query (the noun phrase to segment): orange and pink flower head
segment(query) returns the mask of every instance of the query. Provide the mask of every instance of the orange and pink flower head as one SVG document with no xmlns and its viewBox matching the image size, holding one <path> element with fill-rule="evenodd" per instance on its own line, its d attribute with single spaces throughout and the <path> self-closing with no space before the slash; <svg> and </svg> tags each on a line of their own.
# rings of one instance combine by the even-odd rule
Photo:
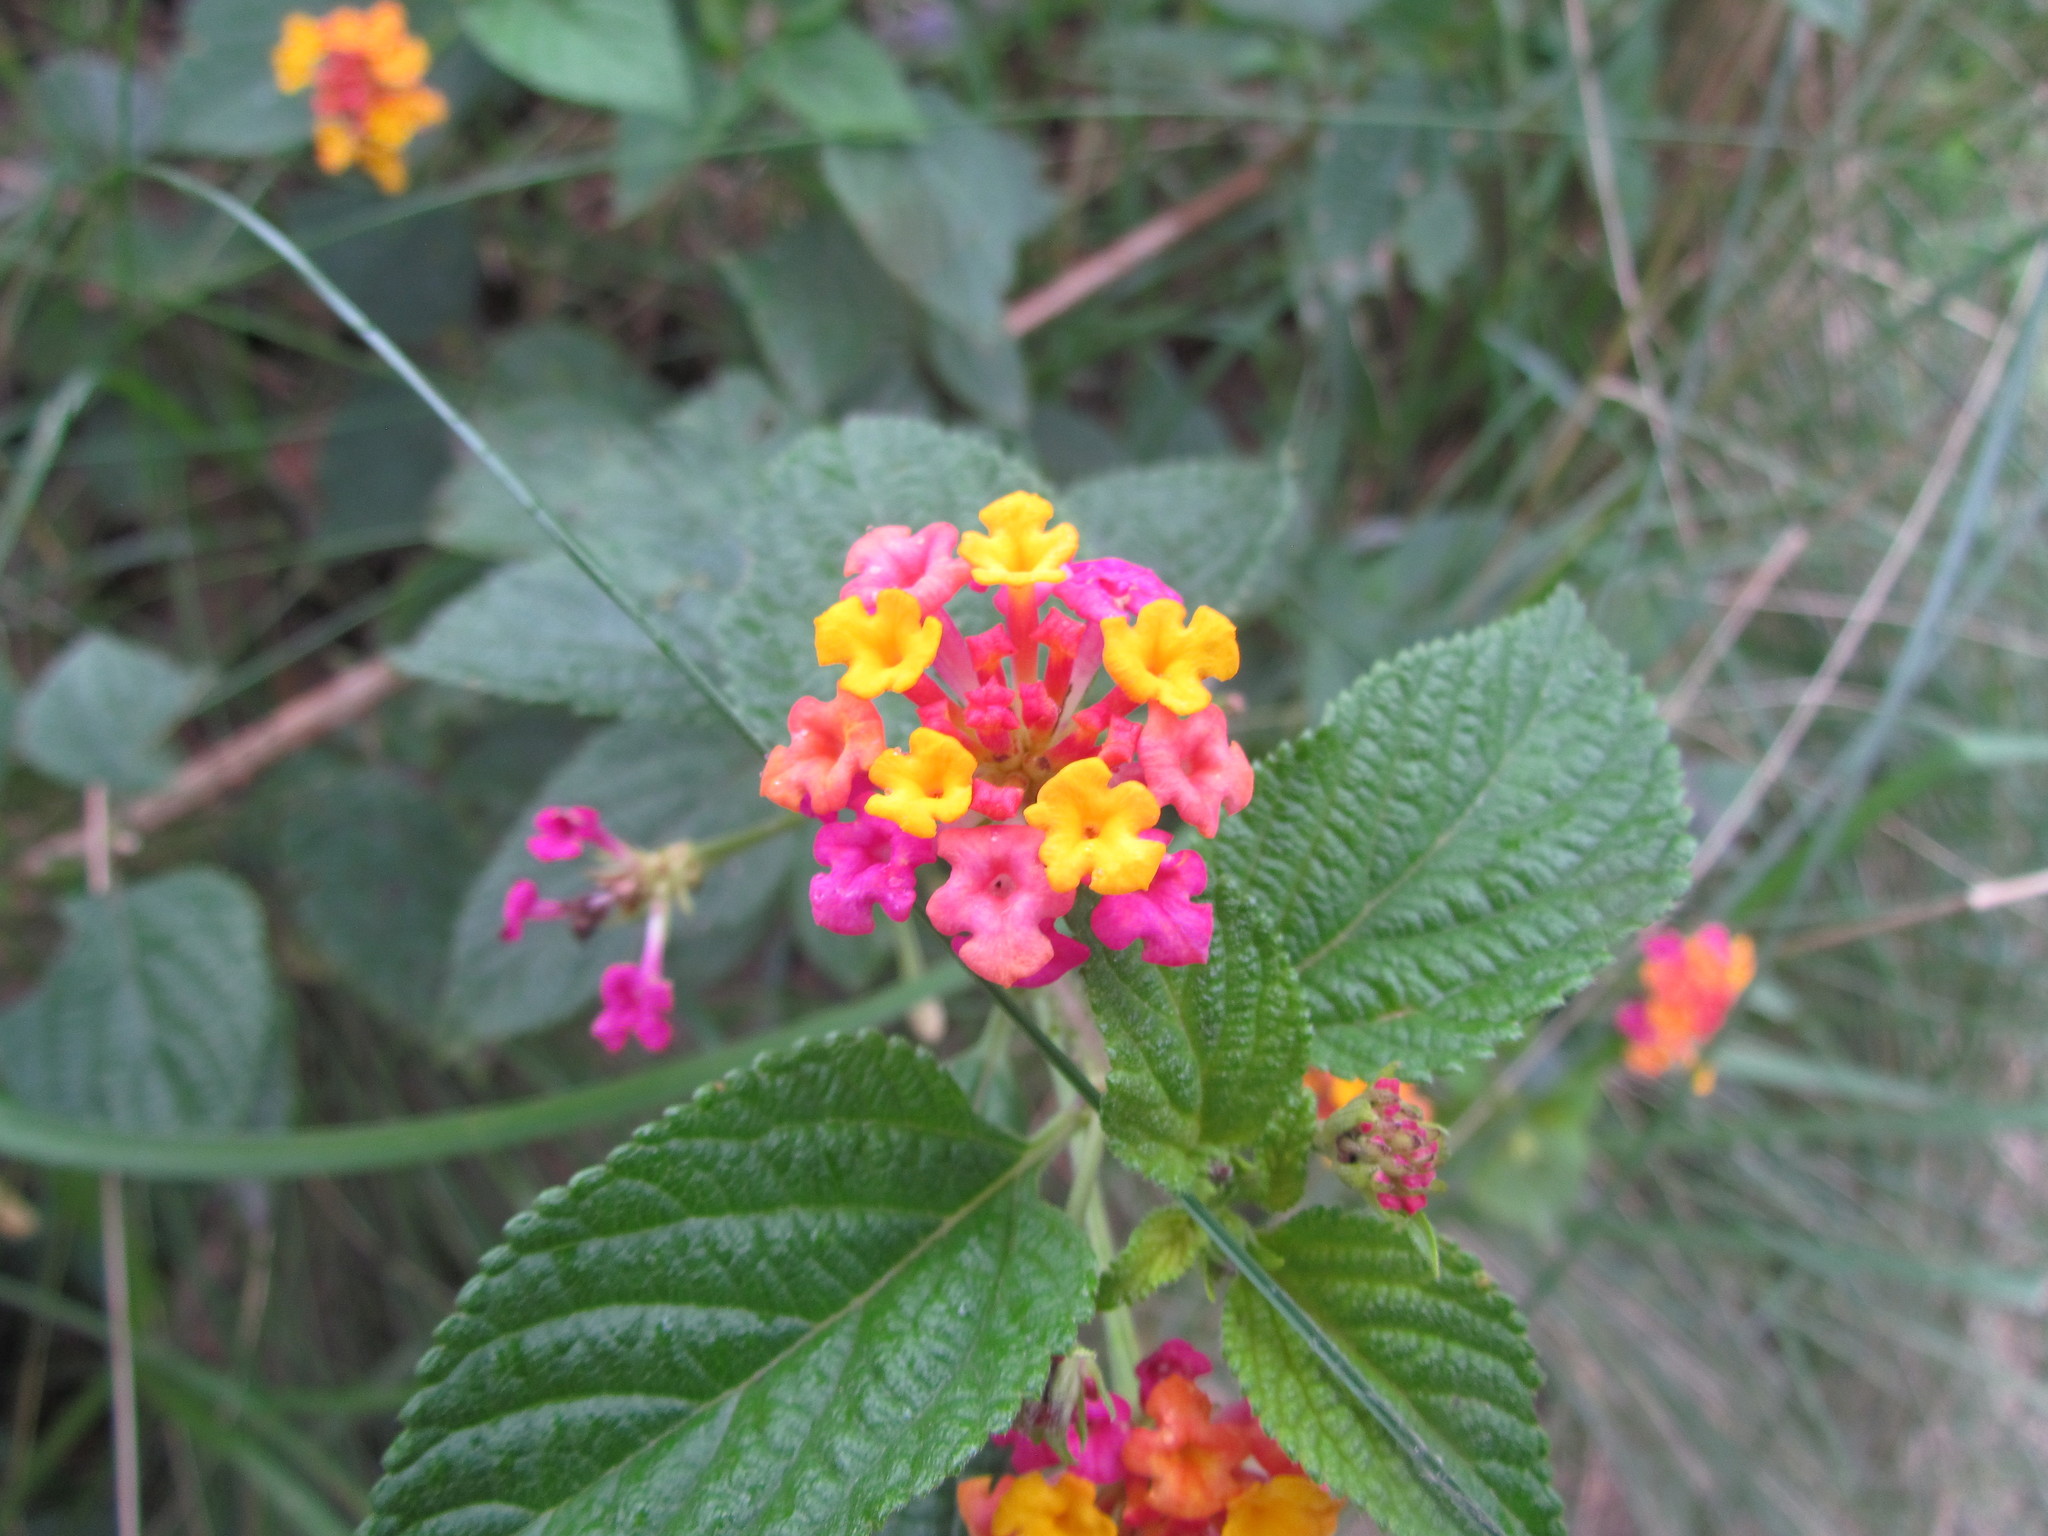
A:
<svg viewBox="0 0 2048 1536">
<path fill-rule="evenodd" d="M 1193 609 L 1150 568 L 1118 559 L 1078 560 L 1079 534 L 1043 497 L 1020 490 L 982 508 L 980 533 L 942 524 L 874 527 L 851 544 L 840 596 L 813 624 L 818 663 L 843 668 L 833 699 L 799 698 L 788 715 L 790 741 L 772 749 L 760 782 L 765 798 L 817 821 L 812 907 L 820 926 L 846 935 L 873 932 L 874 908 L 900 923 L 918 903 L 918 870 L 939 863 L 947 870 L 925 910 L 970 970 L 1002 986 L 1043 986 L 1083 962 L 1089 947 L 1057 925 L 1073 911 L 1083 885 L 1097 897 L 1089 920 L 1096 938 L 1113 949 L 1139 944 L 1145 961 L 1165 965 L 1200 964 L 1208 958 L 1214 913 L 1200 901 L 1208 871 L 1199 851 L 1169 851 L 1168 808 L 1204 838 L 1251 799 L 1254 773 L 1207 684 L 1234 676 L 1239 660 L 1235 626 L 1214 608 Z M 876 698 L 901 693 L 919 719 L 902 746 L 890 746 Z M 995 623 L 964 631 L 952 610 L 967 590 L 992 595 Z"/>
<path fill-rule="evenodd" d="M 1749 936 L 1733 935 L 1722 924 L 1709 924 L 1687 937 L 1669 929 L 1652 929 L 1640 939 L 1643 959 L 1638 972 L 1645 996 L 1625 1002 L 1616 1012 L 1614 1024 L 1627 1041 L 1624 1059 L 1628 1070 L 1642 1076 L 1659 1076 L 1679 1068 L 1692 1071 L 1694 1092 L 1704 1094 L 1714 1087 L 1714 1071 L 1700 1062 L 1701 1050 L 1722 1027 L 1734 1004 L 1755 978 L 1755 948 Z"/>
<path fill-rule="evenodd" d="M 1242 1400 L 1219 1408 L 1197 1381 L 1212 1368 L 1207 1356 L 1183 1340 L 1171 1340 L 1136 1368 L 1144 1416 L 1138 1418 L 1125 1398 L 1091 1389 L 1076 1422 L 1014 1430 L 995 1439 L 1011 1453 L 1011 1473 L 963 1480 L 957 1487 L 957 1509 L 971 1536 L 1334 1536 L 1343 1503 L 1314 1481 L 1264 1430 Z"/>
<path fill-rule="evenodd" d="M 388 195 L 403 192 L 410 181 L 404 151 L 415 135 L 446 120 L 449 103 L 440 91 L 423 83 L 432 58 L 428 44 L 410 31 L 407 10 L 398 0 L 378 0 L 366 7 L 342 6 L 317 16 L 296 12 L 287 15 L 271 58 L 275 82 L 282 94 L 293 95 L 310 88 L 316 162 L 326 174 L 337 176 L 357 166 Z"/>
</svg>

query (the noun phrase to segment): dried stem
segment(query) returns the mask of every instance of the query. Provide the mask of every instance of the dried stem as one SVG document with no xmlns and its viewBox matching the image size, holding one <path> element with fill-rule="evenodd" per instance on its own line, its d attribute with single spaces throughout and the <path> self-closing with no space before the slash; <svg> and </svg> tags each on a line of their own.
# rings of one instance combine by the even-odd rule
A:
<svg viewBox="0 0 2048 1536">
<path fill-rule="evenodd" d="M 1806 528 L 1795 524 L 1782 531 L 1762 561 L 1741 588 L 1703 647 L 1659 708 L 1666 722 L 1684 721 L 1703 686 L 1739 639 L 1752 618 L 1811 542 Z"/>
</svg>

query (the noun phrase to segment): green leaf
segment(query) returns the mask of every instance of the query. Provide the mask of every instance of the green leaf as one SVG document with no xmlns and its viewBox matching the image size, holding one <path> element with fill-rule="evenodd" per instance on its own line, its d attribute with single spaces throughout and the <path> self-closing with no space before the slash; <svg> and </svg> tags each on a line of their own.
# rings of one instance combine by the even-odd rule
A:
<svg viewBox="0 0 2048 1536">
<path fill-rule="evenodd" d="M 879 262 L 927 309 L 970 337 L 993 342 L 1003 331 L 1003 299 L 1015 278 L 1018 245 L 1049 218 L 1056 204 L 1039 181 L 1031 152 L 1022 143 L 978 121 L 946 95 L 929 89 L 916 91 L 916 102 L 930 131 L 924 143 L 903 147 L 827 146 L 821 163 L 830 189 Z"/>
<path fill-rule="evenodd" d="M 448 1043 L 499 1039 L 556 1024 L 593 1002 L 604 966 L 638 957 L 642 931 L 639 923 L 608 923 L 582 943 L 561 923 L 535 923 L 517 945 L 498 938 L 502 897 L 514 879 L 533 878 L 545 896 L 563 899 L 588 887 L 586 864 L 538 864 L 525 851 L 535 809 L 556 804 L 590 804 L 619 836 L 639 846 L 655 846 L 686 837 L 699 840 L 757 825 L 777 813 L 758 793 L 760 758 L 723 723 L 701 710 L 676 723 L 624 723 L 596 733 L 552 775 L 510 827 L 469 889 L 456 922 L 446 985 L 434 1033 Z M 697 894 L 694 914 L 678 920 L 670 936 L 667 970 L 685 998 L 691 986 L 715 979 L 746 958 L 783 889 L 799 847 L 796 836 L 765 841 L 714 868 Z"/>
<path fill-rule="evenodd" d="M 647 563 L 665 574 L 645 586 L 658 599 L 660 581 L 716 562 L 732 549 L 732 504 L 746 494 L 756 468 L 790 431 L 790 411 L 756 374 L 742 370 L 724 372 L 710 384 L 666 406 L 631 365 L 577 332 L 529 336 L 534 345 L 499 359 L 498 371 L 516 371 L 475 413 L 478 428 L 557 516 L 626 579 Z M 553 553 L 554 545 L 481 465 L 464 460 L 441 493 L 435 531 L 437 543 L 486 558 Z"/>
<path fill-rule="evenodd" d="M 893 364 L 901 368 L 912 337 L 911 313 L 900 290 L 868 253 L 853 230 L 835 212 L 817 213 L 751 254 L 726 256 L 719 263 L 720 274 L 740 305 L 761 355 L 789 400 L 807 418 L 827 418 L 858 397 Z"/>
<path fill-rule="evenodd" d="M 451 451 L 447 430 L 410 390 L 395 380 L 371 378 L 357 381 L 341 405 L 322 448 L 318 467 L 321 513 L 316 548 L 322 556 L 419 542 L 429 502 L 450 465 Z"/>
<path fill-rule="evenodd" d="M 1178 1206 L 1166 1206 L 1148 1213 L 1133 1231 L 1124 1248 L 1101 1277 L 1097 1292 L 1097 1308 L 1105 1311 L 1134 1304 L 1183 1275 L 1208 1248 L 1207 1237 L 1186 1210 Z"/>
<path fill-rule="evenodd" d="M 1272 465 L 1249 460 L 1197 459 L 1114 471 L 1073 485 L 1055 499 L 1060 514 L 1081 530 L 1083 558 L 1112 556 L 1150 565 L 1193 606 L 1204 603 L 1237 617 L 1254 615 L 1277 593 L 1283 569 L 1280 556 L 1302 517 L 1299 503 L 1285 477 Z"/>
<path fill-rule="evenodd" d="M 288 12 L 309 9 L 301 0 L 195 0 L 181 12 L 182 36 L 165 84 L 166 137 L 171 147 L 188 153 L 251 156 L 282 152 L 303 145 L 311 135 L 311 113 L 306 96 L 286 96 L 277 90 L 270 59 Z"/>
<path fill-rule="evenodd" d="M 923 338 L 924 353 L 935 374 L 954 398 L 990 424 L 1016 431 L 1023 429 L 1031 417 L 1029 375 L 1018 341 L 1005 332 L 984 338 L 965 334 L 936 315 L 927 314 Z"/>
<path fill-rule="evenodd" d="M 391 653 L 393 662 L 408 675 L 527 702 L 561 704 L 586 714 L 675 719 L 694 717 L 701 701 L 693 684 L 660 654 L 638 625 L 619 610 L 566 556 L 550 555 L 501 568 L 444 606 L 413 641 Z M 684 589 L 666 591 L 665 618 L 679 647 L 708 658 L 706 577 Z M 627 578 L 659 576 L 662 566 L 614 564 L 611 568 Z"/>
<path fill-rule="evenodd" d="M 755 727 L 772 739 L 784 735 L 788 709 L 799 693 L 830 697 L 832 677 L 816 663 L 813 618 L 838 598 L 846 549 L 863 531 L 877 524 L 923 525 L 942 520 L 977 529 L 976 514 L 992 500 L 1011 491 L 1047 489 L 1036 472 L 979 436 L 905 418 L 856 416 L 837 429 L 813 431 L 800 438 L 767 467 L 744 514 L 735 517 L 746 544 L 746 576 L 724 605 L 719 624 L 730 694 Z"/>
<path fill-rule="evenodd" d="M 830 1039 L 736 1075 L 640 1131 L 607 1159 L 508 1224 L 505 1245 L 488 1253 L 419 1368 L 423 1387 L 404 1412 L 364 1536 L 546 1528 L 557 1536 L 630 1530 L 716 1533 L 749 1530 L 867 1536 L 889 1513 L 951 1472 L 1042 1382 L 1048 1356 L 1067 1347 L 1090 1306 L 1094 1270 L 1081 1234 L 1033 1193 L 1033 1178 L 1051 1143 L 1027 1147 L 978 1121 L 949 1076 L 904 1043 L 863 1035 Z"/>
<path fill-rule="evenodd" d="M 1404 209 L 1397 240 L 1413 285 L 1429 298 L 1442 298 L 1452 279 L 1468 264 L 1476 250 L 1479 232 L 1478 212 L 1469 193 L 1457 175 L 1446 173 Z"/>
<path fill-rule="evenodd" d="M 922 139 L 925 123 L 894 59 L 857 25 L 842 19 L 820 30 L 779 35 L 749 61 L 762 89 L 789 113 L 825 139 L 835 142 L 898 142 Z"/>
<path fill-rule="evenodd" d="M 284 223 L 290 234 L 315 255 L 324 271 L 386 333 L 401 343 L 424 343 L 451 328 L 466 327 L 475 316 L 481 285 L 476 232 L 468 206 L 428 206 L 394 217 L 389 200 L 361 177 L 336 183 L 314 187 L 291 198 Z"/>
<path fill-rule="evenodd" d="M 210 682 L 208 673 L 183 667 L 154 649 L 102 632 L 90 631 L 73 640 L 41 674 L 19 704 L 14 737 L 21 758 L 49 776 L 77 786 L 101 783 L 120 794 L 149 790 L 170 776 L 177 764 L 163 744 L 169 732 L 196 704 Z"/>
<path fill-rule="evenodd" d="M 251 1127 L 272 1118 L 283 1040 L 266 951 L 262 910 L 246 885 L 217 869 L 191 868 L 65 904 L 67 942 L 36 992 L 0 1017 L 0 1070 L 13 1096 L 42 1110 L 133 1131 L 221 1130 Z"/>
<path fill-rule="evenodd" d="M 670 0 L 467 0 L 459 9 L 465 32 L 490 61 L 522 83 L 543 94 L 586 105 L 687 120 L 694 106 L 693 82 L 683 36 Z"/>
<path fill-rule="evenodd" d="M 1091 1006 L 1109 1050 L 1110 1068 L 1102 1123 L 1119 1158 L 1179 1193 L 1207 1190 L 1216 1164 L 1229 1168 L 1233 1152 L 1259 1140 L 1274 1119 L 1307 1096 L 1301 1080 L 1307 1065 L 1308 1031 L 1296 975 L 1288 953 L 1254 902 L 1233 886 L 1219 884 L 1214 897 L 1215 934 L 1210 961 L 1200 966 L 1166 967 L 1145 962 L 1138 946 L 1111 952 L 1099 945 L 1082 973 Z"/>
<path fill-rule="evenodd" d="M 391 768 L 326 765 L 303 770 L 282 793 L 290 809 L 280 817 L 279 866 L 297 925 L 334 968 L 337 979 L 392 1021 L 420 1031 L 431 1016 L 441 987 L 443 961 L 473 859 L 468 842 L 437 794 Z"/>
<path fill-rule="evenodd" d="M 43 60 L 34 71 L 33 92 L 36 120 L 60 171 L 75 177 L 88 177 L 110 165 L 144 158 L 157 147 L 162 115 L 162 95 L 157 77 L 125 70 L 117 60 L 95 53 L 64 52 Z"/>
<path fill-rule="evenodd" d="M 1550 1484 L 1547 1440 L 1533 1408 L 1542 1377 L 1520 1316 L 1473 1259 L 1445 1241 L 1440 1279 L 1396 1222 L 1320 1206 L 1261 1236 L 1261 1249 L 1274 1260 L 1286 1291 L 1478 1504 L 1478 1513 L 1506 1536 L 1564 1536 L 1562 1507 Z M 1223 1348 L 1261 1422 L 1314 1477 L 1363 1507 L 1392 1536 L 1459 1536 L 1488 1527 L 1425 1479 L 1395 1438 L 1346 1391 L 1278 1312 L 1248 1284 L 1236 1283 L 1225 1302 Z"/>
<path fill-rule="evenodd" d="M 1419 646 L 1374 669 L 1331 705 L 1321 724 L 1261 762 L 1254 802 L 1223 828 L 1214 866 L 1260 896 L 1301 971 L 1315 1038 L 1311 1059 L 1351 1075 L 1371 1075 L 1398 1061 L 1409 1076 L 1428 1076 L 1481 1056 L 1592 977 L 1619 945 L 1664 913 L 1686 888 L 1691 845 L 1676 756 L 1649 697 L 1568 591 L 1539 607 L 1465 636 Z"/>
</svg>

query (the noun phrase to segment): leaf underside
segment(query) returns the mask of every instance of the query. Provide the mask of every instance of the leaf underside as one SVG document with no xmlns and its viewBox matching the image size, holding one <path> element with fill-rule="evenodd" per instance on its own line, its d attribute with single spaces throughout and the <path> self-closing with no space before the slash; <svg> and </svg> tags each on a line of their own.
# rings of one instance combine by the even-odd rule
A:
<svg viewBox="0 0 2048 1536">
<path fill-rule="evenodd" d="M 1417 1432 L 1506 1536 L 1564 1536 L 1562 1507 L 1548 1480 L 1548 1443 L 1533 1406 L 1542 1377 L 1517 1309 L 1469 1256 L 1444 1241 L 1440 1279 L 1405 1232 L 1388 1220 L 1326 1207 L 1311 1209 L 1260 1237 L 1288 1293 Z M 1360 1504 L 1393 1536 L 1466 1536 L 1480 1528 L 1419 1476 L 1412 1461 L 1316 1358 L 1283 1318 L 1250 1286 L 1239 1281 L 1225 1300 L 1224 1351 L 1261 1421 L 1313 1476 Z"/>
<path fill-rule="evenodd" d="M 378 1486 L 365 1536 L 505 1536 L 506 1532 L 867 1534 L 893 1510 L 952 1472 L 1042 1381 L 1048 1355 L 1068 1347 L 1093 1295 L 1093 1264 L 1077 1230 L 1036 1196 L 1025 1146 L 980 1122 L 945 1071 L 902 1042 L 872 1035 L 830 1038 L 731 1078 L 638 1132 L 606 1161 L 513 1220 L 438 1332 Z"/>
<path fill-rule="evenodd" d="M 1261 762 L 1254 802 L 1223 829 L 1215 863 L 1262 898 L 1301 972 L 1318 1063 L 1358 1076 L 1395 1064 L 1419 1077 L 1483 1056 L 1592 977 L 1621 943 L 1663 914 L 1684 890 L 1691 847 L 1676 755 L 1651 700 L 1568 591 L 1537 608 L 1464 636 L 1414 647 L 1371 671 L 1331 705 L 1321 724 Z"/>
</svg>

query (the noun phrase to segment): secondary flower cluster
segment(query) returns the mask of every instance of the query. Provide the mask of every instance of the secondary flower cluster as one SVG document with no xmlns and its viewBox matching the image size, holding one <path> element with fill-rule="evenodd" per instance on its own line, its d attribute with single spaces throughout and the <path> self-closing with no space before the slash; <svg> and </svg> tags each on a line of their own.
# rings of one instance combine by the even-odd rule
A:
<svg viewBox="0 0 2048 1536">
<path fill-rule="evenodd" d="M 1090 1385 L 1082 1411 L 1036 1431 L 1019 1428 L 996 1438 L 1011 1451 L 1012 1474 L 963 1480 L 957 1487 L 958 1513 L 972 1536 L 1333 1536 L 1343 1504 L 1310 1478 L 1260 1426 L 1248 1403 L 1238 1401 L 1219 1410 L 1196 1380 L 1211 1369 L 1209 1358 L 1183 1340 L 1172 1340 L 1139 1364 L 1137 1371 L 1147 1423 L 1135 1423 L 1129 1402 Z"/>
<path fill-rule="evenodd" d="M 1191 848 L 1169 853 L 1170 834 L 1158 825 L 1167 806 L 1206 838 L 1252 797 L 1253 771 L 1205 682 L 1234 676 L 1239 659 L 1234 625 L 1208 606 L 1193 610 L 1152 569 L 1117 559 L 1077 560 L 1079 537 L 1042 496 L 1017 491 L 981 510 L 982 534 L 947 525 L 874 527 L 849 548 L 841 597 L 814 621 L 819 664 L 845 667 L 833 699 L 799 698 L 789 713 L 790 742 L 772 750 L 760 782 L 765 798 L 820 822 L 813 850 L 824 871 L 810 885 L 815 920 L 839 934 L 871 933 L 875 906 L 900 923 L 917 902 L 917 870 L 939 860 L 949 871 L 925 910 L 968 967 L 1001 986 L 1043 986 L 1085 961 L 1089 946 L 1057 928 L 1084 884 L 1099 896 L 1090 919 L 1097 939 L 1115 949 L 1138 943 L 1149 963 L 1186 966 L 1207 960 L 1213 928 L 1204 858 Z M 967 586 L 993 593 L 999 622 L 976 633 L 963 633 L 946 607 Z M 876 697 L 903 693 L 920 720 L 903 748 L 889 747 Z M 1089 703 L 1090 686 L 1104 673 L 1111 686 Z"/>
<path fill-rule="evenodd" d="M 1615 1026 L 1628 1041 L 1624 1059 L 1628 1070 L 1642 1076 L 1659 1076 L 1676 1069 L 1690 1069 L 1695 1094 L 1711 1093 L 1715 1083 L 1714 1069 L 1699 1062 L 1702 1047 L 1721 1029 L 1731 1009 L 1755 977 L 1755 948 L 1749 936 L 1733 935 L 1722 924 L 1709 924 L 1688 937 L 1661 927 L 1647 932 L 1640 941 L 1644 958 L 1638 973 L 1646 995 L 1623 1004 L 1615 1014 Z"/>
<path fill-rule="evenodd" d="M 410 32 L 406 7 L 397 0 L 379 0 L 365 8 L 341 6 L 318 17 L 296 12 L 286 15 L 271 61 L 277 90 L 290 96 L 311 87 L 315 158 L 322 172 L 335 177 L 358 165 L 387 195 L 405 191 L 410 177 L 403 153 L 414 135 L 447 119 L 448 104 L 444 94 L 423 82 L 432 58 L 428 44 Z"/>
<path fill-rule="evenodd" d="M 568 901 L 542 897 L 534 880 L 521 878 L 508 889 L 503 901 L 500 938 L 507 943 L 519 941 L 529 921 L 565 921 L 581 939 L 610 917 L 645 920 L 641 959 L 609 965 L 600 981 L 601 1008 L 591 1025 L 591 1034 L 609 1051 L 617 1053 L 633 1038 L 649 1051 L 662 1051 L 674 1040 L 674 990 L 662 967 L 673 910 L 687 911 L 704 868 L 688 841 L 650 850 L 630 846 L 606 828 L 598 812 L 588 806 L 552 806 L 539 811 L 526 849 L 539 862 L 567 862 L 594 852 L 598 857 L 587 892 Z"/>
<path fill-rule="evenodd" d="M 1431 1121 L 1433 1106 L 1411 1085 L 1390 1076 L 1372 1081 L 1341 1078 L 1321 1069 L 1310 1069 L 1303 1081 L 1316 1097 L 1319 1121 L 1317 1148 L 1330 1158 L 1340 1177 L 1375 1200 L 1385 1211 L 1407 1217 L 1426 1208 L 1441 1151 L 1441 1132 Z"/>
</svg>

